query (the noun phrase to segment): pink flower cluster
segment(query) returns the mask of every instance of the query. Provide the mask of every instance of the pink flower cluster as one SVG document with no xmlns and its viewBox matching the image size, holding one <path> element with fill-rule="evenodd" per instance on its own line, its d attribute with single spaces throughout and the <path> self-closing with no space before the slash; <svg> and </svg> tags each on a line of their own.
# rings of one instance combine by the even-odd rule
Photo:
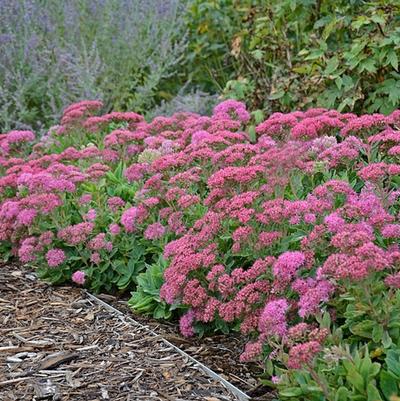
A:
<svg viewBox="0 0 400 401">
<path fill-rule="evenodd" d="M 35 135 L 33 132 L 25 130 L 16 130 L 8 132 L 7 134 L 0 134 L 0 159 L 3 157 L 11 157 L 14 153 L 20 156 L 21 154 L 21 145 L 28 142 L 33 142 L 35 139 Z"/>
<path fill-rule="evenodd" d="M 57 267 L 62 264 L 65 260 L 66 256 L 63 250 L 59 249 L 50 249 L 46 254 L 46 259 L 49 266 L 50 267 Z"/>
</svg>

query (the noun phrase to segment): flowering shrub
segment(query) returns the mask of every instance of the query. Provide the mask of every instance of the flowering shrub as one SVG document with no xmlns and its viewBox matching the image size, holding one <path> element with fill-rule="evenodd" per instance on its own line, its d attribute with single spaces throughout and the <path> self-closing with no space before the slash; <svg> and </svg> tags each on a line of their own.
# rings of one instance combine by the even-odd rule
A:
<svg viewBox="0 0 400 401">
<path fill-rule="evenodd" d="M 399 221 L 400 189 L 400 112 L 358 116 L 325 109 L 313 109 L 286 114 L 276 113 L 256 126 L 255 138 L 247 132 L 254 122 L 243 104 L 230 99 L 216 106 L 211 117 L 181 113 L 147 122 L 139 115 L 131 112 L 96 115 L 102 106 L 98 101 L 84 101 L 66 108 L 61 123 L 33 145 L 33 134 L 11 132 L 0 137 L 2 176 L 0 180 L 0 238 L 4 256 L 18 256 L 21 261 L 36 266 L 42 277 L 53 282 L 61 282 L 68 279 L 97 291 L 134 290 L 130 304 L 136 310 L 163 318 L 170 318 L 173 310 L 181 311 L 180 327 L 183 334 L 189 336 L 215 330 L 239 330 L 249 341 L 241 357 L 242 361 L 263 358 L 269 378 L 266 384 L 279 387 L 282 397 L 308 400 L 387 399 L 398 392 L 399 371 L 393 367 L 399 351 L 400 274 Z"/>
</svg>

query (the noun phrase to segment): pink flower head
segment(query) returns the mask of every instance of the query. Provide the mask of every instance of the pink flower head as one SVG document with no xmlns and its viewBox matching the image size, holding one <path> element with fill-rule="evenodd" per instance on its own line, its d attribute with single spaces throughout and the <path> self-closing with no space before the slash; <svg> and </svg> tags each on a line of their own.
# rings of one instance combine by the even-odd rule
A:
<svg viewBox="0 0 400 401">
<path fill-rule="evenodd" d="M 378 162 L 380 163 L 371 163 L 367 166 L 362 168 L 358 173 L 358 174 L 363 180 L 376 181 L 381 179 L 385 177 L 388 173 L 388 166 L 387 164 L 383 162 Z"/>
<path fill-rule="evenodd" d="M 125 206 L 125 202 L 122 198 L 115 196 L 116 197 L 112 197 L 107 200 L 107 204 L 111 211 L 112 210 L 114 212 L 119 211 L 117 210 Z"/>
<path fill-rule="evenodd" d="M 310 341 L 305 343 L 296 345 L 291 348 L 289 352 L 288 368 L 293 369 L 300 369 L 304 366 L 310 365 L 317 353 L 321 352 L 321 345 L 316 341 Z"/>
<path fill-rule="evenodd" d="M 124 227 L 127 232 L 133 232 L 135 229 L 135 223 L 138 216 L 139 212 L 137 207 L 131 207 L 124 212 L 121 217 L 121 223 Z"/>
<path fill-rule="evenodd" d="M 89 241 L 88 245 L 87 245 L 89 249 L 98 251 L 104 249 L 110 251 L 112 250 L 112 243 L 108 241 L 106 241 L 106 234 L 104 233 L 99 233 L 93 238 Z"/>
<path fill-rule="evenodd" d="M 101 256 L 98 252 L 94 252 L 91 254 L 90 261 L 96 264 L 100 264 L 101 260 Z"/>
<path fill-rule="evenodd" d="M 155 223 L 148 226 L 144 233 L 144 237 L 149 240 L 153 240 L 161 238 L 164 234 L 166 230 L 164 226 L 160 223 Z"/>
<path fill-rule="evenodd" d="M 113 234 L 114 236 L 119 234 L 121 230 L 120 226 L 118 225 L 119 224 L 113 223 L 109 225 L 109 230 L 112 236 Z"/>
<path fill-rule="evenodd" d="M 226 100 L 215 107 L 213 111 L 214 116 L 232 119 L 236 120 L 236 119 L 244 123 L 250 120 L 250 114 L 247 112 L 245 104 L 235 100 Z"/>
<path fill-rule="evenodd" d="M 382 236 L 385 238 L 396 238 L 396 239 L 400 238 L 400 224 L 388 224 L 382 228 Z"/>
<path fill-rule="evenodd" d="M 56 267 L 60 265 L 66 260 L 66 256 L 63 250 L 59 249 L 50 249 L 46 254 L 46 259 L 49 266 L 50 267 Z"/>
<path fill-rule="evenodd" d="M 16 220 L 19 225 L 30 226 L 37 215 L 37 211 L 34 209 L 23 209 L 18 215 Z"/>
<path fill-rule="evenodd" d="M 96 218 L 97 214 L 95 209 L 90 209 L 85 215 L 85 217 L 84 215 L 85 220 L 90 221 L 94 221 Z"/>
<path fill-rule="evenodd" d="M 206 131 L 202 130 L 193 132 L 191 142 L 193 145 L 197 145 L 206 140 L 213 137 L 212 136 L 212 135 Z"/>
<path fill-rule="evenodd" d="M 179 327 L 180 325 L 180 331 L 184 337 L 190 337 L 194 335 L 193 323 L 194 321 L 195 316 L 194 311 L 190 309 L 189 311 L 180 318 Z"/>
<path fill-rule="evenodd" d="M 392 287 L 398 289 L 400 289 L 400 272 L 397 273 L 392 275 L 387 276 L 384 282 L 387 286 Z"/>
<path fill-rule="evenodd" d="M 289 305 L 285 299 L 281 299 L 268 302 L 260 316 L 259 321 L 258 327 L 261 332 L 267 335 L 276 335 L 280 337 L 284 336 L 287 331 L 286 313 L 289 307 Z"/>
<path fill-rule="evenodd" d="M 81 271 L 77 271 L 73 273 L 71 278 L 73 282 L 79 285 L 84 285 L 85 281 L 85 272 Z"/>
<path fill-rule="evenodd" d="M 54 238 L 54 233 L 51 231 L 44 231 L 46 232 L 42 232 L 42 233 L 39 237 L 39 244 L 42 246 L 50 246 Z"/>
<path fill-rule="evenodd" d="M 345 223 L 345 220 L 341 217 L 335 212 L 325 217 L 324 221 L 328 228 L 332 233 L 335 233 L 344 227 Z"/>
<path fill-rule="evenodd" d="M 79 202 L 82 206 L 83 205 L 90 203 L 92 199 L 92 195 L 90 194 L 85 194 L 80 197 Z"/>
<path fill-rule="evenodd" d="M 317 312 L 321 303 L 328 301 L 331 294 L 333 293 L 334 289 L 333 285 L 327 280 L 319 280 L 319 281 L 311 279 L 305 280 L 299 279 L 293 284 L 292 288 L 300 294 L 300 299 L 298 303 L 299 309 L 299 316 L 304 318 L 309 316 Z"/>
<path fill-rule="evenodd" d="M 306 323 L 302 322 L 291 327 L 288 331 L 287 336 L 291 341 L 296 341 L 300 340 L 305 337 L 308 331 L 309 331 L 310 325 Z"/>
<path fill-rule="evenodd" d="M 37 241 L 35 237 L 28 237 L 23 241 L 19 249 L 18 250 L 18 255 L 21 262 L 26 263 L 36 260 L 35 249 L 36 251 L 36 245 Z"/>
<path fill-rule="evenodd" d="M 148 164 L 144 163 L 135 163 L 126 169 L 124 174 L 127 179 L 129 182 L 138 181 L 142 179 L 144 175 L 148 170 L 149 169 Z"/>
<path fill-rule="evenodd" d="M 262 352 L 263 345 L 261 341 L 258 341 L 254 342 L 250 342 L 246 344 L 244 352 L 240 355 L 240 361 L 243 362 L 247 362 L 259 357 Z"/>
<path fill-rule="evenodd" d="M 279 256 L 273 267 L 273 273 L 275 277 L 280 283 L 284 284 L 288 284 L 296 275 L 297 270 L 304 264 L 306 260 L 305 256 L 302 252 L 296 251 L 287 251 Z"/>
<path fill-rule="evenodd" d="M 87 240 L 87 238 L 92 232 L 94 228 L 93 223 L 89 222 L 80 223 L 75 225 L 69 226 L 59 231 L 57 237 L 60 239 L 64 240 L 67 244 L 72 245 L 76 245 L 82 243 Z"/>
<path fill-rule="evenodd" d="M 10 143 L 15 143 L 30 142 L 34 140 L 35 139 L 35 135 L 33 132 L 29 131 L 23 131 L 13 130 L 15 131 L 10 131 L 7 135 L 7 142 Z"/>
</svg>

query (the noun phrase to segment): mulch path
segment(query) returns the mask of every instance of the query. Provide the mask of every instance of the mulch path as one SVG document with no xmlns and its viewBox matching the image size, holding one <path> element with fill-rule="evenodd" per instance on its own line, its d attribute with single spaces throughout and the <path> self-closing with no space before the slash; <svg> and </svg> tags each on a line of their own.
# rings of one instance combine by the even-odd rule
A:
<svg viewBox="0 0 400 401">
<path fill-rule="evenodd" d="M 108 303 L 125 314 L 130 315 L 137 321 L 144 325 L 148 326 L 154 331 L 160 334 L 164 338 L 210 368 L 251 397 L 251 399 L 256 401 L 271 400 L 276 399 L 273 390 L 259 384 L 259 378 L 263 373 L 263 366 L 262 362 L 256 363 L 239 363 L 239 358 L 245 346 L 246 338 L 235 334 L 210 336 L 201 338 L 197 337 L 187 338 L 181 336 L 179 332 L 179 325 L 175 322 L 169 322 L 157 320 L 150 317 L 138 314 L 134 314 L 127 304 L 127 300 L 119 297 L 107 294 L 98 294 L 98 298 Z"/>
<path fill-rule="evenodd" d="M 5 401 L 28 400 L 55 400 L 97 401 L 108 400 L 189 401 L 193 400 L 212 401 L 227 401 L 236 399 L 222 384 L 203 373 L 196 364 L 178 354 L 174 349 L 163 342 L 160 336 L 154 336 L 146 329 L 133 324 L 120 315 L 108 310 L 92 300 L 81 289 L 72 287 L 51 287 L 37 280 L 34 274 L 12 266 L 0 266 L 0 399 Z M 201 354 L 201 350 L 197 349 L 197 354 Z"/>
</svg>

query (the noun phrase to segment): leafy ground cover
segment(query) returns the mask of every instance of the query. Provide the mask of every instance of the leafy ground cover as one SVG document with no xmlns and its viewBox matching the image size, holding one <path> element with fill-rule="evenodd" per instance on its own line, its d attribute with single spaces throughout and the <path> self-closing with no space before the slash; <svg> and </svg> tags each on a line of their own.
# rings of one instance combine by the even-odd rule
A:
<svg viewBox="0 0 400 401">
<path fill-rule="evenodd" d="M 42 278 L 56 284 L 70 280 L 96 291 L 132 291 L 131 308 L 164 319 L 179 317 L 181 332 L 187 336 L 236 331 L 249 339 L 240 361 L 259 359 L 264 361 L 268 386 L 277 387 L 282 399 L 322 400 L 388 400 L 399 394 L 400 322 L 400 252 L 399 247 L 400 113 L 361 115 L 322 109 L 273 114 L 262 122 L 259 113 L 250 114 L 242 103 L 229 99 L 216 106 L 210 117 L 187 113 L 155 118 L 149 122 L 134 112 L 100 114 L 103 106 L 100 101 L 84 101 L 66 108 L 60 123 L 38 140 L 31 131 L 13 131 L 1 135 L 0 222 L 1 253 L 5 258 L 18 257 L 20 261 L 35 267 Z"/>
</svg>

